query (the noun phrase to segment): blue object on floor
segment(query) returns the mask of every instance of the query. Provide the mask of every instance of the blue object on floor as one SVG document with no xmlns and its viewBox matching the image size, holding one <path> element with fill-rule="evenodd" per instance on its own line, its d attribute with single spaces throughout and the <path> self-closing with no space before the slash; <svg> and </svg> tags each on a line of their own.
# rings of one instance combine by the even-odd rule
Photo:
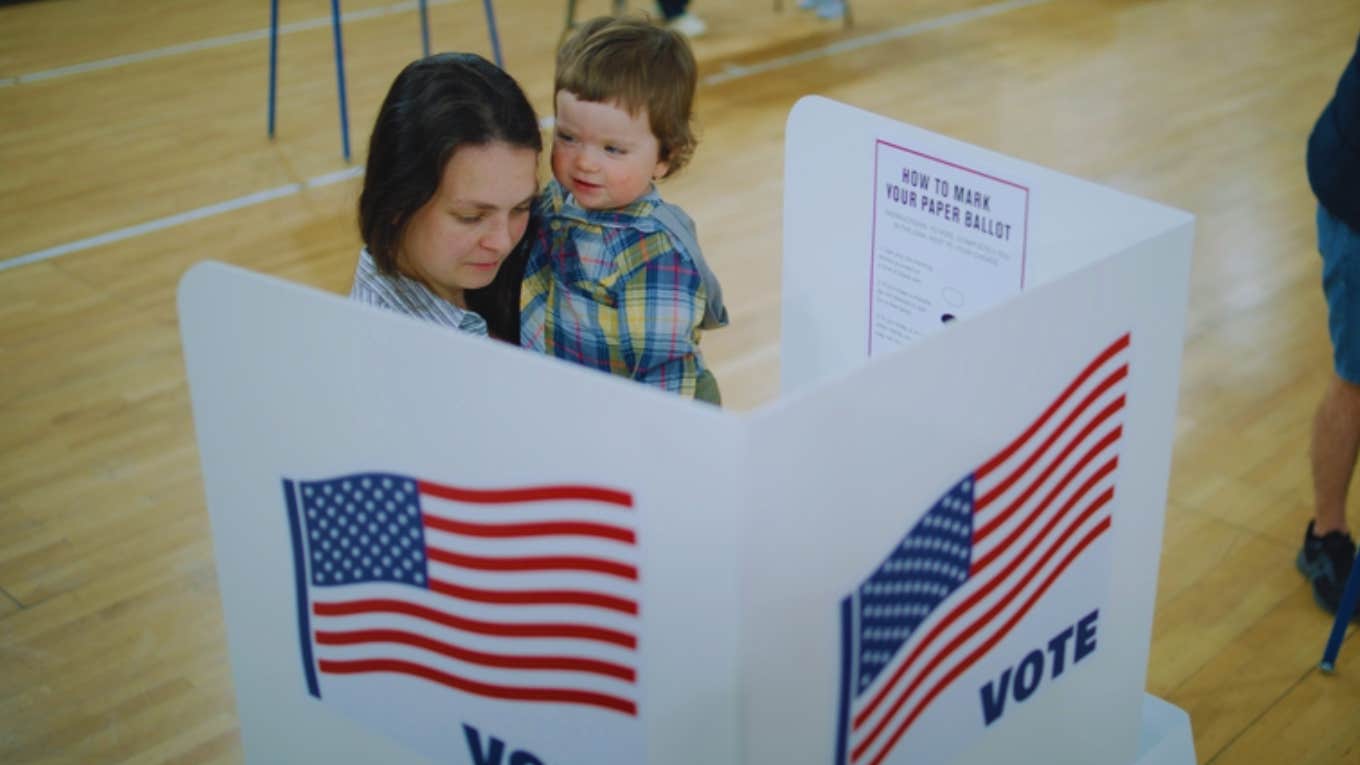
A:
<svg viewBox="0 0 1360 765">
<path fill-rule="evenodd" d="M 343 50 L 339 4 L 339 0 L 331 0 L 333 40 L 337 79 L 338 100 L 343 154 L 346 163 L 350 163 L 351 155 L 349 137 L 346 89 L 343 59 Z"/>
<path fill-rule="evenodd" d="M 499 68 L 504 69 L 504 65 L 496 26 L 495 17 L 492 0 L 483 0 L 489 36 L 493 54 L 493 60 Z"/>
<path fill-rule="evenodd" d="M 1336 659 L 1347 627 L 1355 611 L 1357 602 L 1360 598 L 1360 554 L 1356 560 L 1347 579 L 1331 631 L 1320 666 L 1323 671 L 1329 673 L 1334 672 Z"/>
<path fill-rule="evenodd" d="M 427 4 L 426 0 L 420 0 L 419 5 L 420 18 L 421 22 L 422 46 L 423 55 L 427 57 L 430 55 L 430 42 Z"/>
</svg>

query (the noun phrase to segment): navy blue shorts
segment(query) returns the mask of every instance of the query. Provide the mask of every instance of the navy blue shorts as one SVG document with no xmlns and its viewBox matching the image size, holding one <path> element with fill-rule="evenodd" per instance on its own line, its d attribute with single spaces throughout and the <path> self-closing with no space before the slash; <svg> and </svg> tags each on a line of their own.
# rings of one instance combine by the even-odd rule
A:
<svg viewBox="0 0 1360 765">
<path fill-rule="evenodd" d="M 1329 327 L 1333 350 L 1335 372 L 1343 379 L 1354 384 L 1360 384 L 1360 234 L 1319 205 L 1317 214 L 1318 246 L 1323 259 L 1323 287 L 1328 306 Z"/>
</svg>

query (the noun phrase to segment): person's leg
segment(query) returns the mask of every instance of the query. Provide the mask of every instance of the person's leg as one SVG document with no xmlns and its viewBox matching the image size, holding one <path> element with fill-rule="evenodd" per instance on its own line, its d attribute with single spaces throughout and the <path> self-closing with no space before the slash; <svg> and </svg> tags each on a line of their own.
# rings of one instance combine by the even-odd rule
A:
<svg viewBox="0 0 1360 765">
<path fill-rule="evenodd" d="M 657 5 L 668 27 L 690 38 L 702 36 L 707 30 L 707 25 L 703 20 L 688 11 L 689 0 L 658 0 Z"/>
<path fill-rule="evenodd" d="M 657 4 L 665 20 L 671 20 L 686 13 L 689 0 L 658 0 Z"/>
<path fill-rule="evenodd" d="M 1360 449 L 1360 386 L 1349 382 L 1334 374 L 1314 417 L 1311 450 L 1311 456 L 1315 506 L 1314 529 L 1319 536 L 1332 531 L 1349 532 L 1346 516 L 1347 497 Z"/>
<path fill-rule="evenodd" d="M 1360 234 L 1319 206 L 1317 218 L 1319 250 L 1323 259 L 1323 286 L 1327 301 L 1329 330 L 1333 349 L 1333 376 L 1314 416 L 1310 454 L 1314 491 L 1314 518 L 1310 521 L 1295 565 L 1310 580 L 1316 601 L 1329 611 L 1335 611 L 1354 560 L 1356 549 L 1349 531 L 1346 516 L 1348 494 L 1360 449 Z"/>
<path fill-rule="evenodd" d="M 1309 522 L 1301 549 L 1296 559 L 1296 566 L 1310 582 L 1315 600 L 1329 612 L 1336 613 L 1356 556 L 1356 547 L 1348 529 L 1346 518 L 1346 502 L 1360 447 L 1360 387 L 1335 374 L 1314 416 L 1311 450 L 1311 458 L 1315 507 L 1313 520 Z"/>
</svg>

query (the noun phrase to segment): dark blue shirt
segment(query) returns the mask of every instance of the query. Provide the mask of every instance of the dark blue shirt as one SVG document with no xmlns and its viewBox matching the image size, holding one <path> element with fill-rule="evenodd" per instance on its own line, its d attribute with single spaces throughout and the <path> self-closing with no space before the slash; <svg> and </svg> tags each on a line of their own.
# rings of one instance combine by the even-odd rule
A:
<svg viewBox="0 0 1360 765">
<path fill-rule="evenodd" d="M 1340 79 L 1334 95 L 1319 117 L 1309 138 L 1307 154 L 1307 167 L 1310 184 L 1320 204 L 1336 217 L 1347 223 L 1351 228 L 1360 231 L 1360 40 Z"/>
</svg>

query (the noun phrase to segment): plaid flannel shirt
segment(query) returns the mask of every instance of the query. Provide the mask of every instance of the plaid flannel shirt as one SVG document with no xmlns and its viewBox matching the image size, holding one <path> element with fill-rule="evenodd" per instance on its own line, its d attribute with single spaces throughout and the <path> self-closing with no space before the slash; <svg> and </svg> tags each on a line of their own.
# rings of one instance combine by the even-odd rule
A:
<svg viewBox="0 0 1360 765">
<path fill-rule="evenodd" d="M 521 345 L 555 356 L 693 397 L 701 374 L 712 380 L 699 351 L 700 331 L 706 312 L 722 316 L 718 327 L 727 322 L 720 300 L 712 307 L 700 253 L 691 254 L 653 214 L 665 204 L 654 189 L 627 207 L 606 211 L 585 210 L 555 181 L 550 182 L 535 203 L 542 222 L 530 248 L 521 293 Z"/>
</svg>

